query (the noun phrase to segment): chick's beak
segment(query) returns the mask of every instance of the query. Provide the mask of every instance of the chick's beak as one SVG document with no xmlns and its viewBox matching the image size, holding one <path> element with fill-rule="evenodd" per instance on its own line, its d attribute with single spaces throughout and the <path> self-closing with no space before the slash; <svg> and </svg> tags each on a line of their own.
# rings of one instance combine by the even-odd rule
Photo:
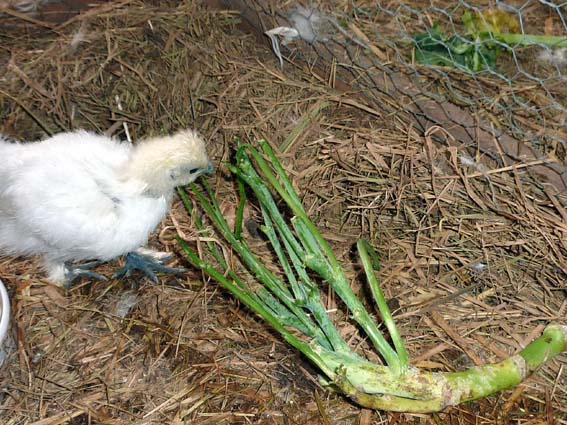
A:
<svg viewBox="0 0 567 425">
<path fill-rule="evenodd" d="M 204 172 L 207 174 L 211 174 L 214 170 L 214 168 L 213 164 L 209 161 L 206 168 Z"/>
</svg>

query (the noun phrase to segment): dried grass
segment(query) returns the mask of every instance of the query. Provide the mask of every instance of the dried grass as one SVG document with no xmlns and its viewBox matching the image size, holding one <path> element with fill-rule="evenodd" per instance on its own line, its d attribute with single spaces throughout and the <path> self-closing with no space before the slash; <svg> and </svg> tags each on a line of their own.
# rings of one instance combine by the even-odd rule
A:
<svg viewBox="0 0 567 425">
<path fill-rule="evenodd" d="M 503 358 L 532 340 L 548 321 L 565 321 L 567 263 L 565 198 L 541 187 L 524 167 L 489 169 L 456 144 L 440 144 L 435 140 L 449 136 L 443 127 L 433 127 L 425 134 L 417 130 L 407 113 L 390 113 L 397 107 L 392 97 L 368 104 L 355 92 L 337 91 L 332 80 L 299 64 L 282 72 L 272 52 L 251 35 L 239 31 L 237 13 L 205 9 L 199 2 L 168 3 L 131 0 L 102 5 L 63 24 L 50 24 L 50 29 L 6 16 L 0 32 L 0 64 L 8 69 L 0 81 L 0 132 L 21 139 L 33 139 L 72 128 L 86 128 L 123 137 L 126 123 L 133 138 L 193 126 L 206 135 L 219 170 L 213 180 L 229 211 L 233 188 L 221 163 L 229 158 L 235 137 L 252 141 L 262 137 L 283 150 L 282 157 L 311 214 L 346 265 L 352 262 L 352 245 L 360 235 L 370 239 L 382 257 L 381 282 L 416 365 L 431 369 L 452 370 Z M 157 287 L 135 278 L 107 283 L 84 282 L 66 293 L 45 283 L 34 260 L 3 258 L 0 262 L 0 276 L 8 284 L 13 301 L 16 348 L 0 371 L 3 386 L 0 414 L 6 424 L 108 423 L 113 424 L 185 423 L 198 424 L 241 423 L 403 424 L 412 423 L 506 424 L 567 423 L 567 379 L 562 355 L 516 389 L 436 415 L 401 415 L 362 410 L 321 387 L 311 366 L 213 283 L 193 271 L 180 278 L 164 277 Z M 182 206 L 176 202 L 153 242 L 174 251 L 176 229 L 189 241 L 198 239 Z M 341 331 L 352 344 L 364 346 L 353 325 L 337 314 Z M 348 268 L 354 286 L 365 296 L 353 267 Z M 327 307 L 342 306 L 330 296 Z"/>
</svg>

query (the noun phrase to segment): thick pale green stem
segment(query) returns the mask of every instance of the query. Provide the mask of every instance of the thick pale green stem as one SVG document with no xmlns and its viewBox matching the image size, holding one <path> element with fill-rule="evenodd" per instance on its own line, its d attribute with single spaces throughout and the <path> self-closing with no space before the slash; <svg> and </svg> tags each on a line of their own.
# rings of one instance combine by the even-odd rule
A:
<svg viewBox="0 0 567 425">
<path fill-rule="evenodd" d="M 320 355 L 325 364 L 336 372 L 337 376 L 334 383 L 342 391 L 358 403 L 369 408 L 394 411 L 420 413 L 435 412 L 451 406 L 478 399 L 515 386 L 521 382 L 544 363 L 567 349 L 567 326 L 552 324 L 547 327 L 539 338 L 535 340 L 519 353 L 498 363 L 475 367 L 465 371 L 448 373 L 427 373 L 411 367 L 401 376 L 392 372 L 389 368 L 368 362 L 353 360 L 348 357 L 337 353 L 323 352 Z"/>
<path fill-rule="evenodd" d="M 461 372 L 448 373 L 444 374 L 451 387 L 451 398 L 447 403 L 454 405 L 467 401 L 478 399 L 494 393 L 517 385 L 544 363 L 566 350 L 567 346 L 567 326 L 562 326 L 555 324 L 550 324 L 544 331 L 541 336 L 532 342 L 523 350 L 519 353 L 501 362 L 477 367 Z"/>
</svg>

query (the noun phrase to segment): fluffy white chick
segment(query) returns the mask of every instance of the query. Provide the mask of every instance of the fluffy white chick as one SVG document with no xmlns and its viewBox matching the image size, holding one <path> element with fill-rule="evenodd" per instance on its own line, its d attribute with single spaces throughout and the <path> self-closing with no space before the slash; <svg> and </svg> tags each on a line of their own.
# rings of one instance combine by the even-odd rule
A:
<svg viewBox="0 0 567 425">
<path fill-rule="evenodd" d="M 141 269 L 153 277 L 151 270 L 168 270 L 162 264 L 164 256 L 142 248 L 147 242 L 149 236 L 165 215 L 176 187 L 192 182 L 201 174 L 212 171 L 203 140 L 193 131 L 185 130 L 168 137 L 153 138 L 134 145 L 84 131 L 62 133 L 40 142 L 26 143 L 11 142 L 0 136 L 0 250 L 7 254 L 28 255 L 40 254 L 49 280 L 59 284 L 68 284 L 79 275 L 94 275 L 85 268 L 69 265 L 70 261 L 94 259 L 104 261 L 129 253 L 125 272 L 135 268 Z"/>
</svg>

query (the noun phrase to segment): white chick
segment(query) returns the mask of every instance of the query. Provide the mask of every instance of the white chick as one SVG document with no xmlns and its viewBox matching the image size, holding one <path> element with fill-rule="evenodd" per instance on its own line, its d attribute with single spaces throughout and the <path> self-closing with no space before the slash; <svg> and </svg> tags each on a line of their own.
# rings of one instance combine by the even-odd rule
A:
<svg viewBox="0 0 567 425">
<path fill-rule="evenodd" d="M 68 261 L 93 259 L 103 261 L 127 254 L 127 265 L 117 275 L 129 274 L 131 269 L 140 269 L 155 279 L 152 270 L 176 271 L 162 265 L 165 255 L 142 248 L 147 242 L 149 236 L 165 215 L 176 187 L 190 183 L 202 174 L 213 171 L 203 141 L 193 130 L 183 130 L 170 137 L 159 137 L 133 145 L 84 131 L 62 133 L 40 142 L 30 143 L 11 142 L 0 136 L 0 250 L 7 254 L 28 255 L 40 254 L 49 280 L 55 283 L 67 285 L 79 275 L 100 276 L 88 271 L 88 266 L 71 266 Z"/>
</svg>

